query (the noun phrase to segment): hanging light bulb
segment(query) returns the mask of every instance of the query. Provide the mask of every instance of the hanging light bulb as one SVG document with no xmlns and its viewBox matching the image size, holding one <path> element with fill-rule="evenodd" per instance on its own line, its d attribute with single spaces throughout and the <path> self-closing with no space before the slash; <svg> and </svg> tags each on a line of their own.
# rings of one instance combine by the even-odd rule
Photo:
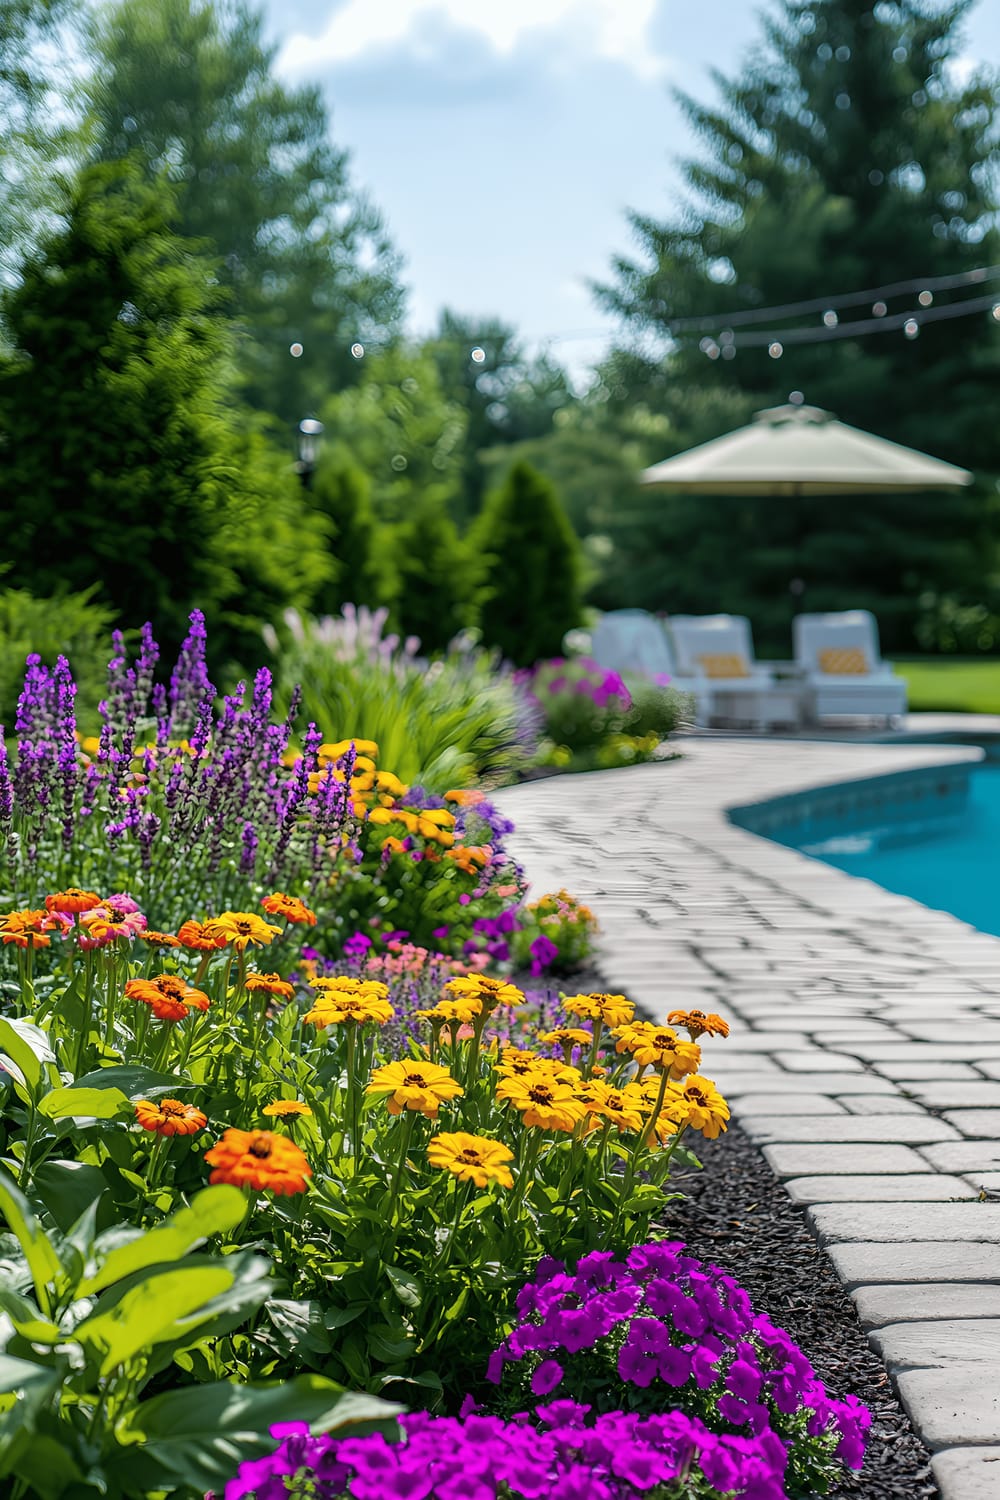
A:
<svg viewBox="0 0 1000 1500">
<path fill-rule="evenodd" d="M 295 358 L 299 358 L 303 355 L 304 349 L 303 345 L 299 342 L 293 342 L 289 348 L 290 355 Z"/>
<path fill-rule="evenodd" d="M 906 338 L 912 340 L 918 337 L 920 330 L 919 324 L 915 318 L 908 318 L 903 326 L 903 331 Z"/>
<path fill-rule="evenodd" d="M 773 359 L 779 359 L 783 353 L 783 346 L 779 341 L 774 341 L 768 345 L 768 354 Z"/>
<path fill-rule="evenodd" d="M 933 303 L 933 293 L 929 290 L 922 290 L 918 295 L 918 303 L 923 307 L 930 307 Z"/>
<path fill-rule="evenodd" d="M 837 326 L 839 321 L 838 314 L 833 310 L 826 310 L 822 316 L 822 321 L 825 327 L 829 328 L 833 328 Z"/>
<path fill-rule="evenodd" d="M 736 356 L 736 349 L 734 344 L 727 344 L 721 348 L 721 355 L 723 359 L 730 360 L 734 359 Z"/>
<path fill-rule="evenodd" d="M 360 342 L 356 342 L 351 345 L 350 352 L 353 357 L 358 360 L 364 357 L 365 351 L 364 345 Z"/>
<path fill-rule="evenodd" d="M 1000 302 L 993 304 L 991 311 L 991 315 L 995 321 L 1000 322 Z"/>
<path fill-rule="evenodd" d="M 476 346 L 471 350 L 470 357 L 473 362 L 480 365 L 486 362 L 486 352 L 481 346 Z"/>
<path fill-rule="evenodd" d="M 880 318 L 885 316 L 887 312 L 887 304 L 883 301 L 877 301 L 873 304 L 872 311 L 873 316 Z"/>
<path fill-rule="evenodd" d="M 711 338 L 706 336 L 699 342 L 699 350 L 711 359 L 717 359 L 721 352 L 719 345 Z"/>
</svg>

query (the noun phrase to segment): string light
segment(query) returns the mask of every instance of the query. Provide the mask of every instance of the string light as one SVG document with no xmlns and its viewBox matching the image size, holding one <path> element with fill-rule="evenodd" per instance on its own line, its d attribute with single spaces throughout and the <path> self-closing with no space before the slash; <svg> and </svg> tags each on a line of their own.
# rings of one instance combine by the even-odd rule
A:
<svg viewBox="0 0 1000 1500">
<path fill-rule="evenodd" d="M 838 326 L 839 318 L 837 312 L 831 309 L 827 309 L 823 314 L 822 321 L 824 325 L 829 328 Z"/>
<path fill-rule="evenodd" d="M 912 340 L 918 337 L 920 330 L 920 326 L 915 318 L 910 317 L 903 323 L 903 332 L 906 338 Z"/>
<path fill-rule="evenodd" d="M 358 360 L 363 359 L 365 352 L 364 344 L 356 342 L 351 345 L 350 352 L 353 357 Z"/>
<path fill-rule="evenodd" d="M 304 350 L 304 346 L 298 342 L 294 342 L 290 345 L 289 352 L 293 358 L 300 358 L 303 354 Z"/>
<path fill-rule="evenodd" d="M 958 289 L 1000 279 L 1000 264 L 976 268 L 966 272 L 932 278 L 922 277 L 858 291 L 779 305 L 726 313 L 726 326 L 733 328 L 816 312 L 820 314 L 865 303 L 883 303 L 890 297 L 912 293 L 916 294 Z M 720 323 L 719 313 L 671 319 L 668 325 L 672 333 L 687 331 L 712 331 Z"/>
<path fill-rule="evenodd" d="M 925 308 L 931 306 L 934 300 L 933 294 L 930 290 L 924 289 L 919 294 L 917 299 L 920 306 Z"/>
<path fill-rule="evenodd" d="M 483 364 L 486 360 L 486 352 L 481 346 L 476 346 L 471 350 L 470 357 L 475 364 Z"/>
<path fill-rule="evenodd" d="M 783 345 L 777 341 L 772 341 L 768 347 L 768 354 L 773 359 L 778 359 L 782 357 L 783 352 Z"/>
<path fill-rule="evenodd" d="M 783 349 L 789 345 L 812 344 L 836 339 L 857 338 L 868 334 L 902 330 L 909 339 L 916 337 L 917 333 L 907 332 L 907 325 L 912 324 L 918 329 L 926 323 L 957 318 L 988 311 L 1000 322 L 1000 314 L 992 312 L 1000 305 L 995 293 L 976 298 L 967 298 L 959 302 L 939 305 L 919 310 L 919 321 L 912 308 L 898 313 L 862 319 L 829 327 L 808 326 L 781 329 L 779 340 L 777 330 L 748 332 L 736 336 L 735 343 L 737 348 L 766 347 L 769 354 L 775 346 Z"/>
</svg>

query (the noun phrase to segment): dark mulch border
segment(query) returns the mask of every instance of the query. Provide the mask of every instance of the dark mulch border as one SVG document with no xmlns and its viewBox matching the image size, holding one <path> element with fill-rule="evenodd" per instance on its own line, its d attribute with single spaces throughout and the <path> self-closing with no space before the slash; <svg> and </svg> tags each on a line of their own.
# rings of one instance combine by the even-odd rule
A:
<svg viewBox="0 0 1000 1500">
<path fill-rule="evenodd" d="M 698 1142 L 696 1149 L 705 1170 L 678 1169 L 670 1181 L 686 1198 L 669 1205 L 663 1222 L 672 1237 L 684 1240 L 694 1256 L 720 1264 L 747 1288 L 758 1310 L 766 1313 L 795 1338 L 834 1395 L 855 1394 L 869 1406 L 874 1416 L 865 1464 L 860 1474 L 848 1473 L 830 1494 L 841 1500 L 932 1500 L 940 1495 L 930 1471 L 930 1455 L 902 1409 L 883 1364 L 871 1347 L 832 1265 L 809 1232 L 803 1211 L 794 1205 L 762 1155 L 737 1127 L 715 1142 Z"/>
</svg>

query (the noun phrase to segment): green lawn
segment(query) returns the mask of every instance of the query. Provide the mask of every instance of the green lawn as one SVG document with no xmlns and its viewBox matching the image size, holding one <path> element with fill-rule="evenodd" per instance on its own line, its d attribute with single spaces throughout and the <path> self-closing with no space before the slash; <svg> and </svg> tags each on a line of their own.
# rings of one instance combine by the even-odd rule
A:
<svg viewBox="0 0 1000 1500">
<path fill-rule="evenodd" d="M 916 659 L 893 658 L 894 669 L 907 679 L 910 711 L 944 711 L 1000 714 L 1000 658 L 972 659 L 937 657 Z"/>
</svg>

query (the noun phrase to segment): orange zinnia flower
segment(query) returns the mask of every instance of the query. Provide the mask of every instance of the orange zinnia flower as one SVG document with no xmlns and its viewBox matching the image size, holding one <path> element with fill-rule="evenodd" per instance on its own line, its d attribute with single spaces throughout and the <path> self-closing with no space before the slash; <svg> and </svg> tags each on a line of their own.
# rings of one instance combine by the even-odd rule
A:
<svg viewBox="0 0 1000 1500">
<path fill-rule="evenodd" d="M 687 1030 L 692 1040 L 696 1040 L 703 1034 L 714 1036 L 728 1037 L 730 1029 L 729 1025 L 722 1017 L 715 1013 L 706 1013 L 699 1009 L 686 1010 L 676 1010 L 669 1013 L 668 1023 L 678 1025 Z"/>
<path fill-rule="evenodd" d="M 176 1022 L 184 1019 L 193 1008 L 204 1012 L 210 1007 L 207 994 L 190 986 L 180 975 L 161 975 L 151 979 L 132 979 L 127 982 L 125 988 L 126 997 L 148 1005 L 158 1019 Z"/>
<path fill-rule="evenodd" d="M 250 945 L 268 945 L 281 934 L 281 929 L 265 922 L 254 913 L 226 911 L 217 918 L 211 919 L 204 926 L 210 936 L 223 938 L 223 945 L 231 943 L 242 952 Z"/>
<path fill-rule="evenodd" d="M 163 1136 L 192 1135 L 206 1126 L 207 1118 L 204 1113 L 192 1105 L 174 1099 L 164 1098 L 157 1103 L 142 1099 L 134 1105 L 137 1123 L 144 1129 Z"/>
<path fill-rule="evenodd" d="M 45 901 L 46 908 L 51 911 L 78 913 L 92 909 L 102 904 L 102 898 L 94 892 L 71 887 L 64 891 L 46 896 Z"/>
<path fill-rule="evenodd" d="M 209 932 L 209 924 L 188 920 L 178 929 L 178 940 L 180 944 L 195 951 L 208 952 L 216 951 L 226 946 L 226 937 Z"/>
<path fill-rule="evenodd" d="M 286 921 L 293 923 L 304 923 L 311 926 L 316 925 L 317 919 L 316 914 L 299 899 L 280 892 L 276 892 L 263 898 L 260 905 L 270 915 L 284 917 Z"/>
<path fill-rule="evenodd" d="M 25 909 L 6 913 L 0 920 L 0 938 L 4 944 L 13 943 L 21 948 L 50 946 L 50 940 L 44 928 L 57 925 L 55 919 L 44 909 Z"/>
<path fill-rule="evenodd" d="M 214 1168 L 209 1179 L 211 1184 L 221 1183 L 273 1192 L 281 1196 L 305 1191 L 312 1169 L 300 1148 L 286 1136 L 260 1130 L 248 1131 L 228 1128 L 219 1142 L 205 1154 L 205 1161 Z"/>
<path fill-rule="evenodd" d="M 246 976 L 245 987 L 248 992 L 266 992 L 290 1001 L 294 996 L 294 988 L 289 982 L 285 981 L 276 973 L 267 974 L 251 973 Z"/>
<path fill-rule="evenodd" d="M 179 937 L 175 935 L 146 929 L 137 935 L 151 947 L 176 947 L 181 945 Z"/>
</svg>

